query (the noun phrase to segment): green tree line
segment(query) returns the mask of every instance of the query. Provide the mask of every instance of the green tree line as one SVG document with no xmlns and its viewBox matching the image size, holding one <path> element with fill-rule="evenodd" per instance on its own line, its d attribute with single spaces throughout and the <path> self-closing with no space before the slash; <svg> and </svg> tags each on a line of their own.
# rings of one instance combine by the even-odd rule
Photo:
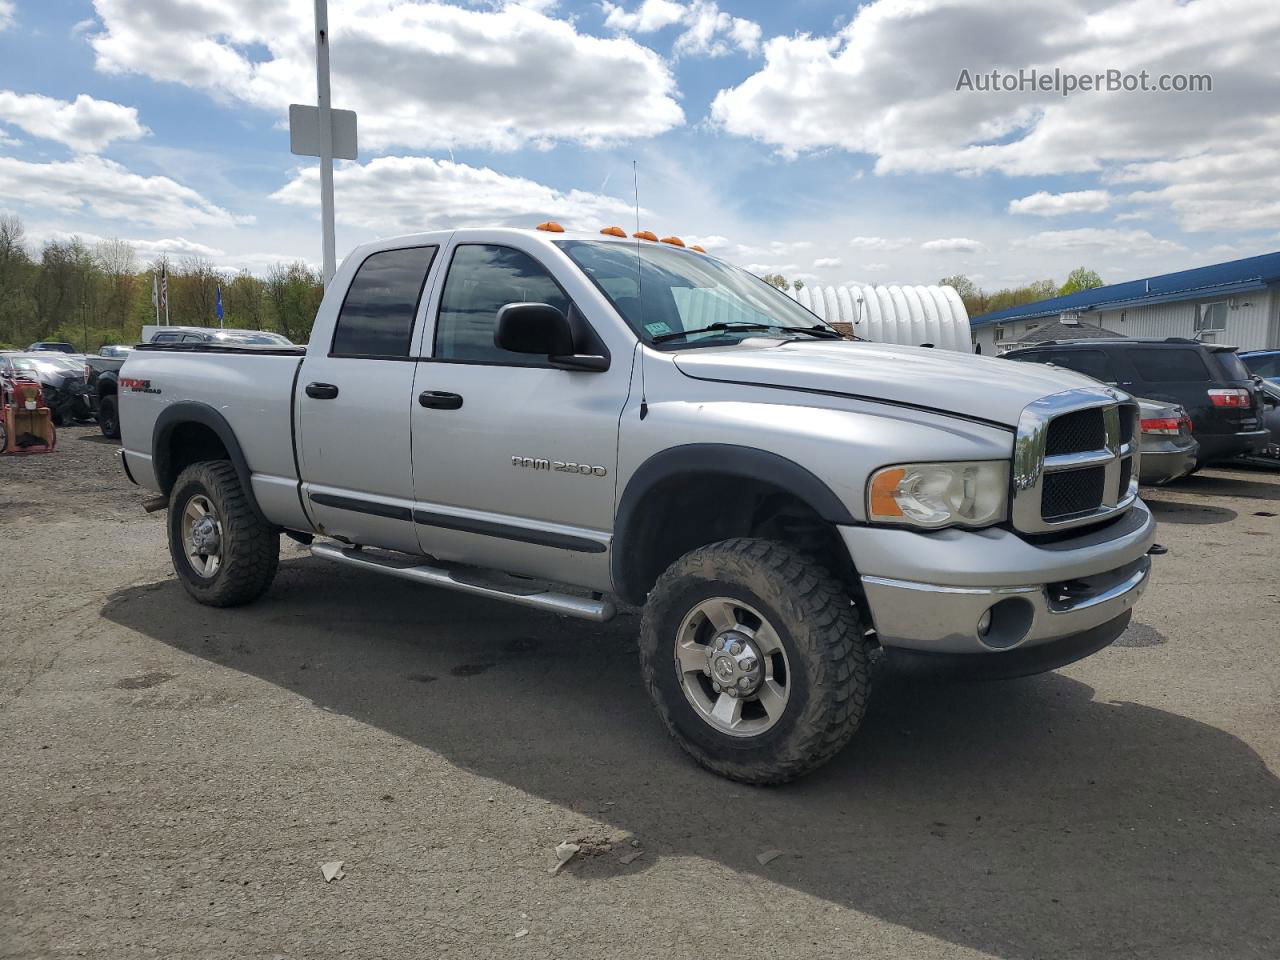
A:
<svg viewBox="0 0 1280 960">
<path fill-rule="evenodd" d="M 970 317 L 1011 308 L 1102 286 L 1103 282 L 1096 272 L 1081 266 L 1072 271 L 1061 286 L 1051 279 L 1035 281 L 1024 286 L 1007 288 L 989 292 L 981 289 L 966 274 L 941 278 L 938 284 L 952 286 L 960 296 Z"/>
<path fill-rule="evenodd" d="M 244 270 L 234 273 L 219 270 L 204 256 L 164 257 L 146 263 L 126 241 L 110 240 L 90 245 L 76 238 L 46 241 L 37 252 L 29 246 L 21 219 L 13 215 L 0 215 L 0 349 L 22 349 L 33 342 L 45 340 L 66 341 L 89 353 L 106 344 L 135 344 L 140 338 L 142 325 L 156 323 L 152 296 L 153 280 L 163 264 L 168 274 L 169 322 L 176 325 L 218 327 L 215 309 L 217 290 L 221 287 L 225 327 L 275 331 L 298 343 L 307 341 L 324 290 L 320 276 L 301 261 L 273 266 L 263 277 Z"/>
</svg>

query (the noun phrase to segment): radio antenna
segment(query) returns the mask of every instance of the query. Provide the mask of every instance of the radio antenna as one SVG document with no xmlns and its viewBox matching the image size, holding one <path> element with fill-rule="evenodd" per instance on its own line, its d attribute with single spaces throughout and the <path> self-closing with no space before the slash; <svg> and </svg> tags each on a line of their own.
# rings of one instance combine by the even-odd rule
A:
<svg viewBox="0 0 1280 960">
<path fill-rule="evenodd" d="M 633 190 L 636 228 L 634 237 L 635 241 L 636 268 L 637 274 L 637 300 L 639 311 L 641 327 L 644 328 L 644 311 L 642 281 L 642 259 L 640 249 L 641 239 L 639 235 L 641 229 L 640 224 L 640 212 L 638 186 L 638 162 L 633 158 Z M 644 382 L 643 347 L 642 337 L 639 356 L 640 391 L 641 395 L 640 414 L 641 421 L 647 416 L 648 408 Z"/>
</svg>

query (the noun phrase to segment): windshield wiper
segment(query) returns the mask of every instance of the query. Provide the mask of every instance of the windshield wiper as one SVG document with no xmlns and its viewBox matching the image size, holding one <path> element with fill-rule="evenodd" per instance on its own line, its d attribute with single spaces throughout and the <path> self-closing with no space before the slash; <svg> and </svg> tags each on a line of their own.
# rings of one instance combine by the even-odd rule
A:
<svg viewBox="0 0 1280 960">
<path fill-rule="evenodd" d="M 804 328 L 785 328 L 783 329 L 809 334 L 817 338 L 824 339 L 844 339 L 843 335 L 831 328 L 821 325 L 813 325 L 815 326 Z"/>
<path fill-rule="evenodd" d="M 652 337 L 653 343 L 660 343 L 707 332 L 730 332 L 780 329 L 773 325 L 758 323 L 726 322 L 716 322 L 701 328 L 671 332 L 657 335 Z"/>
</svg>

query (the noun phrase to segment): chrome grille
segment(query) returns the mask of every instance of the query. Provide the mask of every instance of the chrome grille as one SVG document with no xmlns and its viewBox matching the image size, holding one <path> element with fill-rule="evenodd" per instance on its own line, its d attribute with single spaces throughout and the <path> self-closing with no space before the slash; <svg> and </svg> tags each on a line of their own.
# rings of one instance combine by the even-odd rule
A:
<svg viewBox="0 0 1280 960">
<path fill-rule="evenodd" d="M 1055 419 L 1051 422 L 1046 440 L 1046 457 L 1102 449 L 1105 445 L 1105 426 L 1102 408 L 1091 408 L 1066 414 Z"/>
<path fill-rule="evenodd" d="M 1106 468 L 1101 466 L 1049 474 L 1045 475 L 1041 500 L 1041 516 L 1043 520 L 1053 522 L 1093 510 L 1101 503 L 1104 495 Z"/>
<path fill-rule="evenodd" d="M 1023 410 L 1016 438 L 1013 475 L 1012 522 L 1019 531 L 1039 533 L 1100 522 L 1130 508 L 1137 494 L 1137 445 L 1134 441 L 1138 418 L 1137 405 L 1123 393 L 1102 388 L 1070 390 L 1036 401 Z"/>
</svg>

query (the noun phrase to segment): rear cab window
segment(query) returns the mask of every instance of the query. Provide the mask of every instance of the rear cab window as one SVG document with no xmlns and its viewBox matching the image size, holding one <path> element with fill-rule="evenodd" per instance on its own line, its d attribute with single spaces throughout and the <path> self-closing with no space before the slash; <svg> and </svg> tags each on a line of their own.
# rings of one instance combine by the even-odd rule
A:
<svg viewBox="0 0 1280 960">
<path fill-rule="evenodd" d="M 409 357 L 414 323 L 426 278 L 437 250 L 437 246 L 423 246 L 382 251 L 372 254 L 361 263 L 349 287 L 337 319 L 330 353 L 331 357 L 379 359 L 404 359 Z"/>
<path fill-rule="evenodd" d="M 1213 379 L 1199 351 L 1193 348 L 1158 348 L 1149 350 L 1134 349 L 1128 350 L 1128 356 L 1143 381 L 1154 383 L 1179 382 L 1207 382 Z"/>
</svg>

